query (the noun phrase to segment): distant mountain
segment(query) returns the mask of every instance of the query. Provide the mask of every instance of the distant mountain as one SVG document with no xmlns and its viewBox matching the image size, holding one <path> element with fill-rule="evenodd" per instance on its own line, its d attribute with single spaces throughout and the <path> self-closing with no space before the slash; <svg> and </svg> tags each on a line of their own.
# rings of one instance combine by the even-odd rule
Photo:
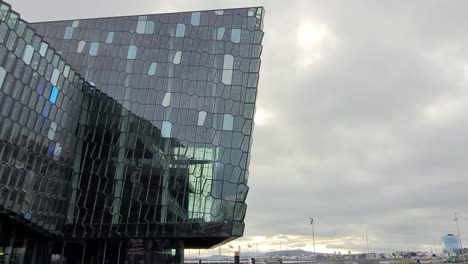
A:
<svg viewBox="0 0 468 264">
<path fill-rule="evenodd" d="M 264 254 L 265 257 L 282 256 L 295 256 L 310 255 L 314 255 L 314 253 L 312 252 L 299 249 L 297 250 L 285 250 L 268 252 Z"/>
</svg>

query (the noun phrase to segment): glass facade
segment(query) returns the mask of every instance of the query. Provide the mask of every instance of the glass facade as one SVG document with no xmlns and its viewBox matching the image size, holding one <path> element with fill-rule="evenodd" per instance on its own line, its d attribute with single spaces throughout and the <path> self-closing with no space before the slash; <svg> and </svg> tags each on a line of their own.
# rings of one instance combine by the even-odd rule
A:
<svg viewBox="0 0 468 264">
<path fill-rule="evenodd" d="M 28 25 L 3 2 L 0 8 L 0 130 L 0 218 L 0 229 L 21 222 L 27 230 L 24 241 L 11 245 L 15 231 L 0 245 L 12 257 L 15 250 L 27 252 L 30 247 L 26 242 L 40 232 L 50 237 L 49 249 L 59 260 L 110 263 L 179 263 L 183 257 L 183 248 L 208 248 L 243 235 L 246 207 L 248 172 L 260 61 L 264 9 L 260 7 L 223 10 L 36 23 Z"/>
</svg>

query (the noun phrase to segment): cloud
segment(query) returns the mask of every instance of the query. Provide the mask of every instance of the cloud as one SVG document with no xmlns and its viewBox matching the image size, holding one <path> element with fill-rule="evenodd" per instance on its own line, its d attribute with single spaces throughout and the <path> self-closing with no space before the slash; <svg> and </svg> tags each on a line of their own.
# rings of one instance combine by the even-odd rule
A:
<svg viewBox="0 0 468 264">
<path fill-rule="evenodd" d="M 440 236 L 455 231 L 452 214 L 458 210 L 463 237 L 468 239 L 468 206 L 465 201 L 468 182 L 468 165 L 466 161 L 468 141 L 467 87 L 468 81 L 468 22 L 466 1 L 351 1 L 274 1 L 169 1 L 154 1 L 134 0 L 130 6 L 127 1 L 73 1 L 43 0 L 38 2 L 27 0 L 12 0 L 12 5 L 27 19 L 32 21 L 51 20 L 50 13 L 61 19 L 234 7 L 241 5 L 264 5 L 266 9 L 264 48 L 258 99 L 259 112 L 266 122 L 256 126 L 250 171 L 250 188 L 245 237 L 232 243 L 252 242 L 257 236 L 264 236 L 262 250 L 277 248 L 277 236 L 288 236 L 292 246 L 311 249 L 309 217 L 315 217 L 316 237 L 321 250 L 361 250 L 364 234 L 368 232 L 370 247 L 377 250 L 418 249 L 431 250 L 434 241 L 440 245 Z"/>
</svg>

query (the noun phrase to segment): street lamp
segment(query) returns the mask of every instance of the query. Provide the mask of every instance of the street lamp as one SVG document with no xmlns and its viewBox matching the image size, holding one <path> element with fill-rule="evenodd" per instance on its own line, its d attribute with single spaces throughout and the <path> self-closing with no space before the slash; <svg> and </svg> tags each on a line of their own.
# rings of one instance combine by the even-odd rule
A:
<svg viewBox="0 0 468 264">
<path fill-rule="evenodd" d="M 467 263 L 466 262 L 464 254 L 464 250 L 462 245 L 462 241 L 460 232 L 459 227 L 457 215 L 459 213 L 455 213 L 455 217 L 454 221 L 456 222 L 457 229 L 459 240 L 459 244 L 461 248 L 462 258 L 463 256 L 463 263 Z"/>
<path fill-rule="evenodd" d="M 313 223 L 314 223 L 314 219 L 312 218 L 310 218 L 310 222 L 312 229 L 313 242 L 314 254 L 316 253 L 315 244 L 314 228 Z"/>
</svg>

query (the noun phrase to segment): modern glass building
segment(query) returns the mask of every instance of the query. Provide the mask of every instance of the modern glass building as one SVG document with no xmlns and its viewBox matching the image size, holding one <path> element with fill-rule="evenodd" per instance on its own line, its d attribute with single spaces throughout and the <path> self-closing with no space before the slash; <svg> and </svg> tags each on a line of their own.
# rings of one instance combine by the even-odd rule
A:
<svg viewBox="0 0 468 264">
<path fill-rule="evenodd" d="M 451 234 L 447 234 L 447 235 L 442 237 L 442 239 L 444 243 L 444 251 L 448 253 L 452 253 L 455 251 L 460 249 L 459 237 L 456 235 Z"/>
<path fill-rule="evenodd" d="M 243 235 L 246 206 L 248 171 L 260 62 L 264 10 L 260 7 L 165 14 L 75 20 L 27 24 L 6 3 L 0 3 L 0 263 L 49 263 L 51 259 L 58 263 L 182 263 L 184 248 L 210 248 Z"/>
</svg>

